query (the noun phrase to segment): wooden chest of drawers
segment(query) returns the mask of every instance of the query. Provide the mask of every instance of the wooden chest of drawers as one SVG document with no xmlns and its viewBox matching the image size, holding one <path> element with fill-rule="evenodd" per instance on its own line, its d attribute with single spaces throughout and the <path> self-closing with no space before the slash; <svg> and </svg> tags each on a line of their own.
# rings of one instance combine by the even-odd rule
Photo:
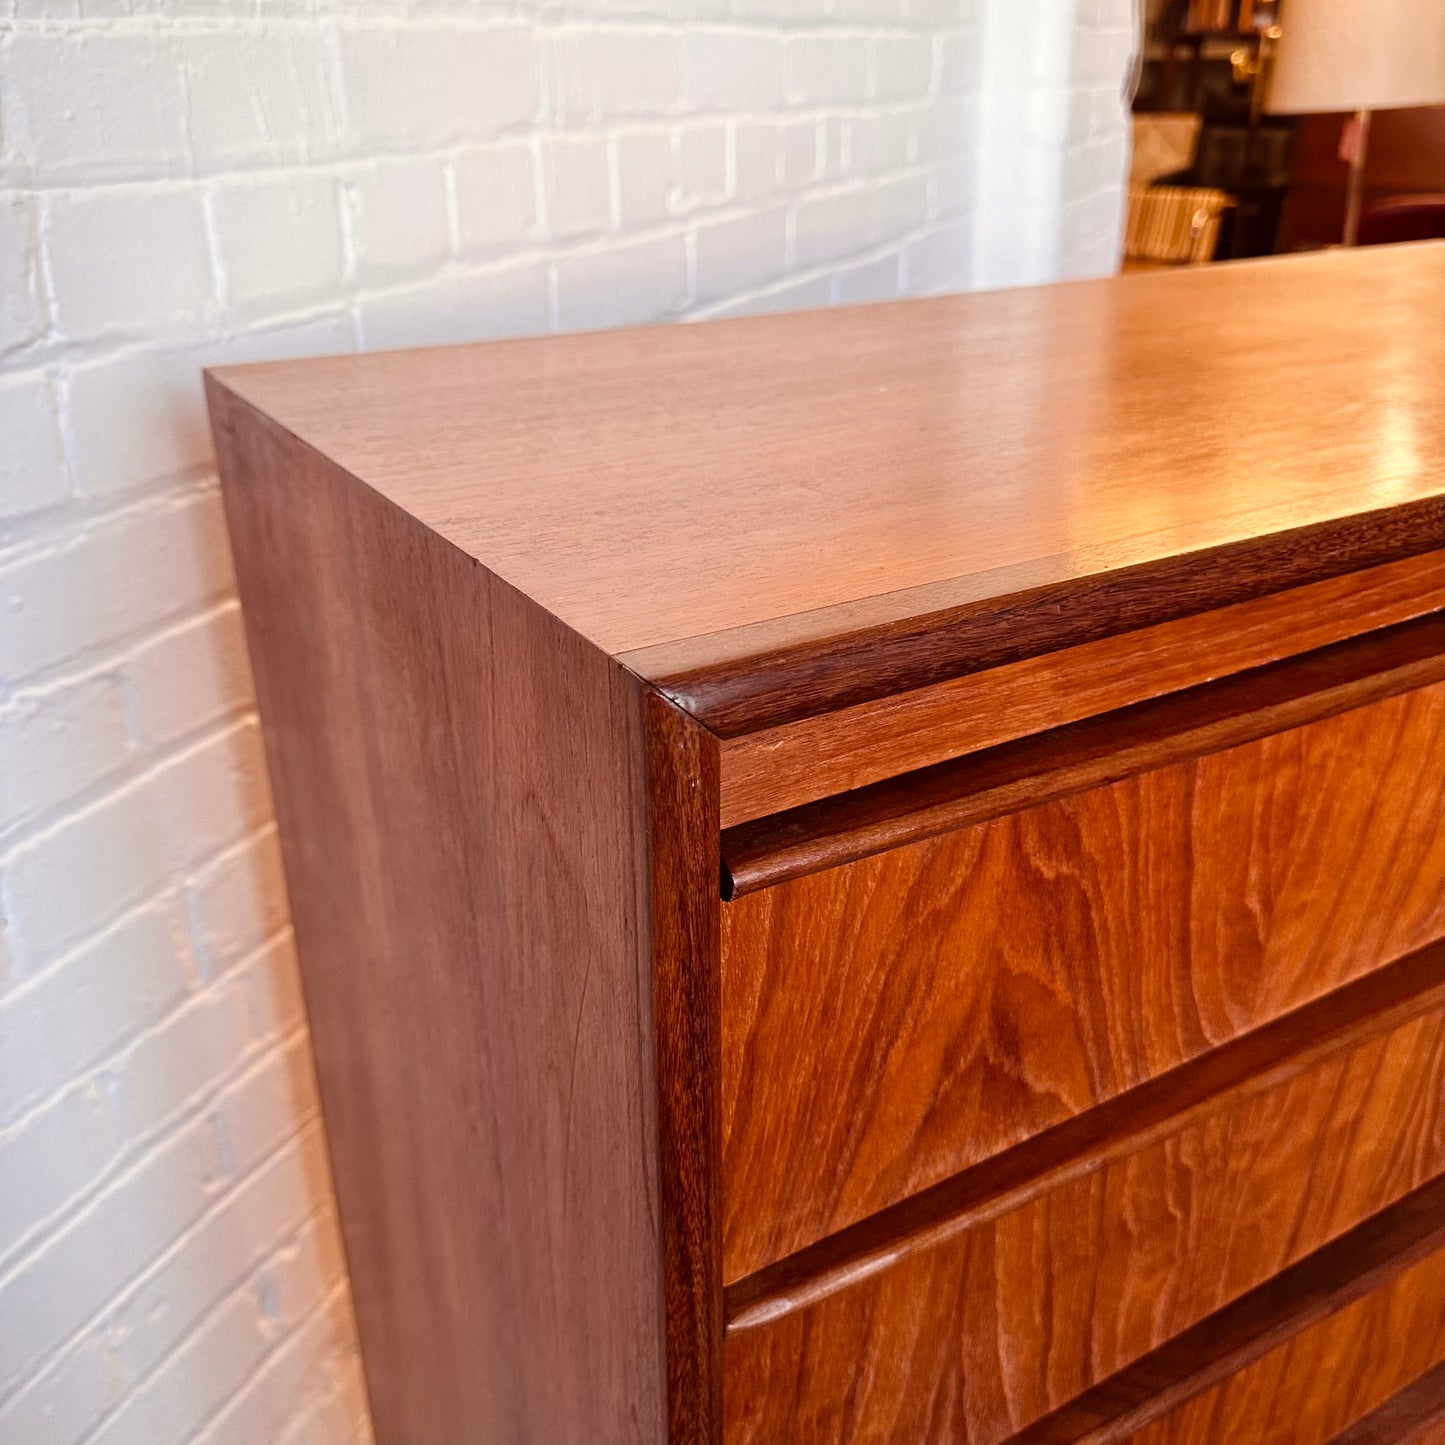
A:
<svg viewBox="0 0 1445 1445">
<path fill-rule="evenodd" d="M 368 1385 L 381 1445 L 855 1445 L 1428 1440 L 1445 1436 L 1445 611 L 1445 247 L 1426 246 L 752 321 L 222 370 L 207 382 L 276 801 Z"/>
</svg>

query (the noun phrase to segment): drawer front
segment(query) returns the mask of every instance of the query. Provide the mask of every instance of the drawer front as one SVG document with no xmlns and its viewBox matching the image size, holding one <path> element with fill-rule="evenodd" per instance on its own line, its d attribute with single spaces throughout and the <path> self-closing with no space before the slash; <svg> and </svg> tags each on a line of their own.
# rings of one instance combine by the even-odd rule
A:
<svg viewBox="0 0 1445 1445">
<path fill-rule="evenodd" d="M 1445 1418 L 1417 1420 L 1430 1409 L 1422 1393 L 1380 1426 L 1389 1434 L 1349 1428 L 1392 1400 L 1445 1359 L 1445 1253 L 1439 1253 L 1405 1271 L 1394 1280 L 1300 1334 L 1215 1387 L 1126 1438 L 1129 1445 L 1218 1445 L 1222 1442 L 1247 1442 L 1251 1445 L 1424 1445 L 1445 1441 Z M 1439 1376 L 1438 1388 L 1445 1392 L 1445 1376 Z"/>
<path fill-rule="evenodd" d="M 1445 934 L 1445 683 L 1221 752 L 744 896 L 722 908 L 724 1272 L 730 1282 Z"/>
<path fill-rule="evenodd" d="M 932 1445 L 996 1445 L 1445 1170 L 1445 1012 L 1438 1004 L 1421 1017 L 980 1224 L 824 1296 L 727 1335 L 723 1354 L 727 1445 Z"/>
</svg>

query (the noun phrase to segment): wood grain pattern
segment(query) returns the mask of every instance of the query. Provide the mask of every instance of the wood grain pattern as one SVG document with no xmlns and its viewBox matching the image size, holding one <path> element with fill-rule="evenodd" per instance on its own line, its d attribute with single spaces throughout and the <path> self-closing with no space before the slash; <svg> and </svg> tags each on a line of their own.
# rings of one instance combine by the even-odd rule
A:
<svg viewBox="0 0 1445 1445">
<path fill-rule="evenodd" d="M 208 383 L 379 1445 L 804 1445 L 850 1441 L 989 1445 L 1087 1393 L 1445 1169 L 1445 573 L 1444 244 L 736 322 L 230 369 Z M 1129 1428 L 1195 1430 L 1193 1409 L 1251 1421 L 1252 1402 L 1194 1371 L 1193 1392 Z M 1356 1415 L 1408 1383 L 1360 1356 Z"/>
<path fill-rule="evenodd" d="M 1445 553 L 1430 554 L 1052 653 L 728 740 L 721 751 L 721 818 L 724 828 L 1032 734 L 1298 654 L 1445 607 Z"/>
<path fill-rule="evenodd" d="M 1126 1440 L 1138 1445 L 1210 1445 L 1223 1441 L 1249 1441 L 1253 1445 L 1318 1445 L 1445 1353 L 1445 1184 L 1436 1181 L 1406 1197 L 1014 1437 L 1009 1445 L 1099 1445 Z"/>
<path fill-rule="evenodd" d="M 1129 707 L 727 829 L 722 837 L 723 897 L 730 898 L 1089 789 L 1177 761 L 1212 753 L 1433 683 L 1445 676 L 1445 616 L 1435 614 L 1214 682 Z"/>
<path fill-rule="evenodd" d="M 597 645 L 659 685 L 715 732 L 735 734 L 1445 547 L 1445 423 L 1431 379 L 1445 366 L 1445 333 L 1433 323 L 1445 281 L 1445 246 L 1340 254 L 741 321 L 223 370 L 226 385 Z"/>
<path fill-rule="evenodd" d="M 551 1445 L 662 1441 L 668 1432 L 651 987 L 642 705 L 637 680 L 519 594 L 212 383 L 209 394 L 277 810 L 342 1226 L 377 1438 L 383 1445 L 490 1440 Z"/>
<path fill-rule="evenodd" d="M 717 746 L 714 738 L 660 695 L 650 692 L 643 698 L 648 792 L 648 900 L 652 927 L 653 989 L 659 1109 L 663 1286 L 667 1341 L 669 1440 L 674 1445 L 706 1445 L 721 1440 L 722 1300 L 719 1159 L 719 964 Z"/>
<path fill-rule="evenodd" d="M 1445 1361 L 1423 1374 L 1330 1441 L 1328 1445 L 1441 1445 L 1445 1440 Z M 1383 1321 L 1387 1328 L 1384 1338 L 1398 1338 L 1398 1321 Z M 1428 1339 L 1428 1322 L 1424 1332 L 1410 1331 L 1406 1338 L 1413 1341 Z M 1357 1334 L 1366 1338 L 1381 1338 L 1365 1325 Z M 1437 1298 L 1445 1298 L 1445 1278 L 1441 1278 Z M 1436 1320 L 1445 1320 L 1445 1310 L 1437 1306 Z M 1438 1346 L 1441 1356 L 1445 1358 L 1445 1341 Z"/>
<path fill-rule="evenodd" d="M 1445 1015 L 1436 1012 L 1026 1205 L 769 1325 L 727 1336 L 725 1347 L 725 1437 L 731 1445 L 831 1445 L 839 1440 L 922 1445 L 994 1445 L 1133 1362 L 1445 1170 Z M 1438 1199 L 1430 1227 L 1441 1228 Z"/>
<path fill-rule="evenodd" d="M 1441 1421 L 1441 1375 L 1436 1371 L 1427 1385 L 1436 1395 L 1435 1426 L 1427 1420 L 1417 1429 L 1411 1421 L 1385 1436 L 1374 1432 L 1397 1423 L 1384 1418 L 1372 1430 L 1332 1435 L 1426 1364 L 1445 1359 L 1445 1261 L 1438 1253 L 1383 1289 L 1325 1321 L 1173 1415 L 1129 1437 L 1130 1445 L 1215 1445 L 1222 1441 L 1248 1441 L 1255 1445 L 1358 1445 L 1373 1440 L 1380 1445 L 1426 1445 Z"/>
<path fill-rule="evenodd" d="M 1445 943 L 1437 943 L 1350 983 L 1290 1013 L 1083 1112 L 734 1283 L 724 1296 L 727 1327 L 733 1334 L 775 1320 L 923 1252 L 1180 1131 L 1344 1052 L 1349 1052 L 1423 1014 L 1445 1007 Z"/>
<path fill-rule="evenodd" d="M 723 909 L 723 1146 L 725 1278 L 730 1282 L 1444 934 L 1445 685 L 1437 685 L 1294 730 L 747 896 Z"/>
</svg>

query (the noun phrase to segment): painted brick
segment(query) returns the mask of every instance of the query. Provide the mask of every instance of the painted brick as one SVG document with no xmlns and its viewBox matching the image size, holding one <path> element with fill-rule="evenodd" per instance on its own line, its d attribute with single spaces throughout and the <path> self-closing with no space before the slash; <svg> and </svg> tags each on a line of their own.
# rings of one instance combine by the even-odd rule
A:
<svg viewBox="0 0 1445 1445">
<path fill-rule="evenodd" d="M 783 184 L 796 190 L 815 181 L 821 173 L 820 121 L 787 123 L 782 129 L 780 144 L 780 171 Z"/>
<path fill-rule="evenodd" d="M 434 145 L 481 139 L 530 119 L 539 103 L 539 60 L 536 39 L 522 27 L 442 25 L 376 25 L 342 33 L 343 73 L 352 131 L 361 146 L 410 148 L 420 142 Z"/>
<path fill-rule="evenodd" d="M 820 264 L 854 249 L 876 244 L 903 218 L 925 213 L 927 184 L 922 177 L 906 177 L 804 201 L 798 206 L 796 236 L 798 265 L 805 266 Z"/>
<path fill-rule="evenodd" d="M 5 827 L 22 828 L 37 817 L 53 811 L 133 764 L 134 757 L 127 731 L 123 696 L 119 677 L 108 671 L 66 680 L 39 691 L 21 691 L 0 707 L 0 798 L 5 798 Z"/>
<path fill-rule="evenodd" d="M 909 117 L 894 111 L 860 116 L 849 120 L 849 156 L 854 172 L 860 175 L 872 175 L 903 168 L 908 164 L 913 132 Z"/>
<path fill-rule="evenodd" d="M 78 490 L 88 496 L 110 498 L 205 465 L 211 448 L 203 414 L 199 369 L 207 359 L 194 347 L 164 345 L 81 360 L 65 376 L 62 388 L 71 464 Z"/>
<path fill-rule="evenodd" d="M 458 233 L 458 247 L 463 253 L 494 252 L 504 249 L 517 250 L 529 245 L 537 224 L 536 160 L 532 147 L 523 143 L 509 143 L 465 150 L 452 165 Z"/>
<path fill-rule="evenodd" d="M 110 1104 L 119 1130 L 127 1140 L 146 1139 L 176 1113 L 207 1098 L 215 1090 L 217 1070 L 243 1057 L 247 1039 L 247 1003 L 242 989 L 232 981 L 196 994 L 158 1025 L 137 1037 L 119 1056 L 107 1062 L 105 1073 Z"/>
<path fill-rule="evenodd" d="M 978 44 L 977 37 L 966 32 L 948 32 L 941 35 L 936 42 L 939 51 L 938 86 L 941 93 L 958 95 L 976 91 L 981 83 L 983 47 Z"/>
<path fill-rule="evenodd" d="M 339 192 L 335 181 L 324 177 L 232 181 L 217 188 L 213 203 L 219 257 L 226 298 L 229 304 L 252 308 L 270 304 L 272 308 L 328 299 L 337 292 L 343 274 Z"/>
<path fill-rule="evenodd" d="M 548 330 L 549 308 L 546 269 L 534 264 L 458 273 L 407 289 L 364 298 L 358 307 L 366 346 L 373 349 L 474 341 L 480 339 L 535 334 Z"/>
<path fill-rule="evenodd" d="M 0 631 L 0 677 L 12 682 L 195 608 L 231 591 L 232 577 L 219 500 L 213 491 L 204 491 L 103 520 L 81 530 L 57 548 L 20 559 L 0 569 L 0 604 L 11 623 Z M 139 577 L 147 579 L 145 588 L 134 585 Z"/>
<path fill-rule="evenodd" d="M 923 294 L 958 289 L 970 273 L 972 260 L 973 226 L 968 222 L 956 222 L 933 228 L 909 241 L 904 248 L 904 286 L 910 293 Z"/>
<path fill-rule="evenodd" d="M 117 1294 L 93 1331 L 88 1331 L 41 1369 L 0 1411 L 0 1436 L 19 1445 L 78 1445 L 107 1410 L 123 1402 L 138 1380 L 166 1359 L 246 1274 L 260 1265 L 276 1242 L 292 1234 L 330 1193 L 319 1133 L 303 1129 L 297 1138 L 229 1194 L 210 1207 L 193 1229 L 169 1244 L 146 1271 Z M 191 1130 L 204 1135 L 210 1127 L 203 1122 Z M 338 1331 L 338 1342 L 344 1346 L 347 1336 Z"/>
<path fill-rule="evenodd" d="M 0 90 L 0 128 L 14 168 L 44 176 L 50 182 L 176 175 L 185 170 L 185 108 L 180 73 L 170 43 L 158 35 L 99 31 L 76 34 L 39 29 L 18 31 L 6 39 L 3 61 L 7 82 Z"/>
<path fill-rule="evenodd" d="M 320 1309 L 276 1350 L 197 1437 L 197 1445 L 254 1445 L 258 1442 L 280 1442 L 296 1415 L 296 1403 L 316 1393 L 317 1382 L 328 1382 L 336 1372 L 343 1352 L 351 1347 L 349 1306 L 344 1290 L 333 1288 Z M 359 1445 L 363 1438 L 354 1419 L 344 1419 L 329 1427 L 319 1417 L 307 1423 L 303 1437 L 309 1445 L 344 1445 Z M 325 1391 L 327 1403 L 335 1399 L 335 1388 Z"/>
<path fill-rule="evenodd" d="M 231 28 L 216 34 L 184 34 L 178 41 L 180 63 L 185 77 L 187 129 L 191 151 L 197 166 L 206 171 L 234 166 L 300 162 L 333 152 L 339 141 L 340 123 L 333 104 L 327 38 L 318 28 L 308 31 L 290 27 L 271 27 L 247 32 Z"/>
<path fill-rule="evenodd" d="M 787 48 L 787 82 L 789 98 L 795 103 L 807 105 L 857 103 L 867 92 L 869 46 L 865 39 L 857 35 L 837 36 L 819 35 L 789 41 Z"/>
<path fill-rule="evenodd" d="M 56 297 L 57 325 L 66 336 L 83 338 L 111 331 L 132 332 L 149 326 L 162 328 L 202 319 L 214 301 L 204 213 L 199 197 L 189 190 L 109 188 L 63 194 L 48 203 L 45 219 L 46 254 Z"/>
<path fill-rule="evenodd" d="M 286 1140 L 299 1122 L 309 1120 L 318 1108 L 309 1040 L 295 1039 L 270 1052 L 247 1076 L 229 1088 L 217 1103 L 212 1119 L 216 1133 L 222 1142 L 222 1166 L 228 1177 L 242 1178 Z"/>
<path fill-rule="evenodd" d="M 681 100 L 681 39 L 676 35 L 638 29 L 606 30 L 589 28 L 567 32 L 555 38 L 549 62 L 555 97 L 553 123 L 593 124 L 640 116 L 664 115 L 677 110 Z"/>
<path fill-rule="evenodd" d="M 775 122 L 748 122 L 736 122 L 733 133 L 733 169 L 735 200 L 744 205 L 757 204 L 774 196 L 779 189 L 781 176 L 782 127 Z"/>
<path fill-rule="evenodd" d="M 705 315 L 719 318 L 742 315 L 764 314 L 822 307 L 831 304 L 832 279 L 827 276 L 817 276 L 805 280 L 788 282 L 780 286 L 749 294 L 745 299 L 735 299 L 707 309 Z"/>
<path fill-rule="evenodd" d="M 92 931 L 98 930 L 166 885 L 169 860 L 168 840 L 160 835 L 152 780 L 134 782 L 77 811 L 16 847 L 0 866 L 9 926 L 14 930 L 26 974 L 31 974 Z"/>
<path fill-rule="evenodd" d="M 283 1242 L 257 1273 L 229 1293 L 181 1342 L 178 1349 L 128 1397 L 120 1410 L 91 1438 L 100 1445 L 183 1445 L 257 1372 L 274 1347 L 275 1336 L 283 1328 L 295 1329 L 304 1318 L 294 1314 L 278 1319 L 256 1305 L 260 1297 L 270 1298 L 269 1282 L 295 1283 L 310 1295 L 328 1296 L 341 1271 L 333 1230 L 304 1224 L 296 1236 Z"/>
<path fill-rule="evenodd" d="M 687 299 L 687 258 L 682 236 L 672 237 L 565 258 L 557 264 L 558 326 L 565 331 L 584 331 L 657 320 L 680 313 Z"/>
<path fill-rule="evenodd" d="M 45 310 L 39 287 L 37 205 L 33 199 L 18 196 L 0 197 L 0 275 L 6 279 L 0 289 L 0 355 L 34 341 L 45 330 Z"/>
<path fill-rule="evenodd" d="M 207 981 L 221 977 L 229 968 L 261 946 L 289 921 L 278 841 L 274 827 L 269 826 L 237 843 L 195 873 L 185 886 L 185 902 L 199 973 Z"/>
<path fill-rule="evenodd" d="M 696 236 L 696 300 L 705 303 L 741 291 L 752 290 L 781 277 L 786 269 L 787 212 L 781 208 L 699 225 Z"/>
<path fill-rule="evenodd" d="M 173 869 L 196 864 L 254 832 L 271 818 L 271 805 L 259 727 L 253 715 L 167 759 L 148 776 L 148 787 L 159 833 L 166 841 L 168 859 Z"/>
<path fill-rule="evenodd" d="M 927 95 L 931 89 L 934 64 L 932 39 L 922 36 L 906 36 L 874 40 L 871 47 L 872 95 L 884 100 L 917 99 Z"/>
<path fill-rule="evenodd" d="M 145 906 L 75 950 L 42 975 L 0 999 L 0 1034 L 6 1046 L 0 1052 L 0 1126 L 5 1126 L 110 1054 L 128 1037 L 153 1023 L 179 1002 L 189 985 L 183 931 L 176 909 L 167 902 Z"/>
<path fill-rule="evenodd" d="M 51 1215 L 59 1212 L 71 1198 L 89 1189 L 121 1145 L 121 1135 L 103 1087 L 95 1084 L 77 1084 L 0 1137 L 0 1175 L 10 1181 L 24 1181 L 24 1188 L 10 1187 L 0 1192 L 0 1274 L 6 1273 L 5 1262 L 25 1237 Z"/>
<path fill-rule="evenodd" d="M 542 161 L 546 200 L 547 232 L 554 239 L 564 239 L 598 233 L 608 228 L 611 211 L 611 187 L 608 146 L 601 138 L 547 140 L 542 146 Z"/>
<path fill-rule="evenodd" d="M 837 301 L 846 304 L 874 302 L 895 298 L 899 293 L 900 273 L 900 254 L 890 253 L 881 257 L 846 268 L 839 273 L 836 279 Z"/>
<path fill-rule="evenodd" d="M 23 517 L 59 504 L 69 493 L 69 483 L 62 457 L 61 440 L 56 421 L 56 401 L 52 385 L 42 373 L 31 373 L 0 379 L 0 434 L 5 440 L 0 449 L 0 522 Z"/>
<path fill-rule="evenodd" d="M 360 266 L 369 274 L 422 273 L 436 270 L 444 261 L 448 248 L 448 211 L 444 168 L 432 158 L 377 162 L 349 182 L 347 190 Z"/>
<path fill-rule="evenodd" d="M 293 935 L 288 932 L 258 951 L 239 971 L 238 982 L 243 994 L 247 1019 L 253 1038 L 259 1041 L 269 1040 L 304 1025 L 306 1016 Z"/>
<path fill-rule="evenodd" d="M 784 98 L 783 45 L 779 39 L 769 36 L 719 31 L 689 31 L 683 42 L 683 69 L 686 100 L 693 106 L 706 109 L 766 110 L 778 106 Z"/>
<path fill-rule="evenodd" d="M 676 181 L 675 202 L 681 208 L 720 203 L 726 199 L 728 183 L 727 134 L 723 126 L 716 124 L 701 124 L 685 126 L 676 137 Z"/>
<path fill-rule="evenodd" d="M 120 663 L 128 733 L 135 748 L 155 751 L 233 714 L 251 701 L 250 673 L 239 607 L 234 599 L 151 635 Z"/>
<path fill-rule="evenodd" d="M 663 131 L 623 132 L 613 139 L 613 161 L 615 200 L 619 228 L 628 230 L 651 226 L 668 217 L 670 198 L 673 192 L 675 171 L 672 139 L 669 133 Z"/>
</svg>

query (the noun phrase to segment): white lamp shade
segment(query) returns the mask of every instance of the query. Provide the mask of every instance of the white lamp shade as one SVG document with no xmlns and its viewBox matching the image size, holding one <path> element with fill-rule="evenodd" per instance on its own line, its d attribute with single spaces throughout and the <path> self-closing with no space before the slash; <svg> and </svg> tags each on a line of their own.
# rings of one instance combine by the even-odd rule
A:
<svg viewBox="0 0 1445 1445">
<path fill-rule="evenodd" d="M 1267 110 L 1281 114 L 1387 109 L 1445 103 L 1445 0 L 1285 0 L 1280 18 L 1281 34 L 1268 96 Z"/>
</svg>

